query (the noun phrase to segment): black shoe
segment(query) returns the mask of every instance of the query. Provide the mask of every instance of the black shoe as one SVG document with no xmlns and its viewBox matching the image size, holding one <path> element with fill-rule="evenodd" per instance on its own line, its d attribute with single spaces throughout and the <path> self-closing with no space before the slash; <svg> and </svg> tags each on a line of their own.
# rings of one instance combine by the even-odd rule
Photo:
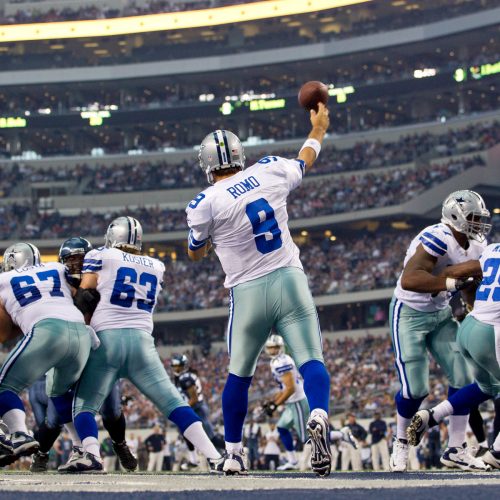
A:
<svg viewBox="0 0 500 500">
<path fill-rule="evenodd" d="M 119 461 L 126 471 L 131 472 L 135 471 L 137 469 L 138 463 L 137 459 L 134 457 L 125 441 L 121 443 L 117 443 L 113 442 L 112 444 L 115 452 L 118 457 Z"/>
<path fill-rule="evenodd" d="M 29 456 L 37 452 L 40 446 L 38 442 L 31 436 L 23 432 L 16 432 L 11 435 L 11 440 L 14 452 L 16 459 L 22 456 Z"/>
<path fill-rule="evenodd" d="M 0 467 L 6 466 L 12 464 L 16 459 L 14 453 L 12 444 L 10 440 L 4 434 L 0 434 Z"/>
<path fill-rule="evenodd" d="M 49 453 L 44 453 L 39 451 L 32 456 L 32 461 L 29 470 L 34 473 L 42 473 L 47 472 L 48 469 Z"/>
</svg>

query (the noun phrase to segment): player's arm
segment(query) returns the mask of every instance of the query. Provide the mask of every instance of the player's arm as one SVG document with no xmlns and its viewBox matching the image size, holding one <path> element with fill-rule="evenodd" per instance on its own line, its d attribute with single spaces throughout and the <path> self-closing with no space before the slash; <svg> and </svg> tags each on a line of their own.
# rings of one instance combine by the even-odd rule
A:
<svg viewBox="0 0 500 500">
<path fill-rule="evenodd" d="M 434 276 L 432 273 L 438 259 L 426 252 L 421 244 L 417 247 L 415 254 L 410 258 L 403 271 L 401 278 L 401 285 L 403 289 L 420 293 L 438 293 L 447 290 L 446 285 L 446 276 Z"/>
<path fill-rule="evenodd" d="M 86 272 L 82 275 L 82 280 L 78 289 L 74 297 L 74 304 L 84 315 L 86 323 L 89 323 L 93 313 L 95 310 L 100 299 L 100 293 L 96 290 L 98 282 L 98 273 Z"/>
<path fill-rule="evenodd" d="M 310 112 L 310 117 L 312 128 L 308 136 L 308 138 L 300 150 L 297 158 L 304 161 L 307 171 L 311 168 L 318 157 L 324 137 L 329 126 L 329 111 L 321 101 L 318 105 L 318 111 L 312 110 Z"/>
<path fill-rule="evenodd" d="M 196 386 L 192 385 L 186 389 L 186 393 L 188 396 L 188 403 L 190 406 L 194 406 L 198 401 L 197 393 L 196 390 Z"/>
<path fill-rule="evenodd" d="M 447 267 L 443 270 L 442 274 L 447 277 L 454 278 L 465 278 L 469 277 L 478 278 L 482 278 L 482 271 L 481 266 L 479 260 L 472 260 L 465 262 Z"/>
<path fill-rule="evenodd" d="M 208 239 L 205 244 L 201 247 L 196 249 L 192 249 L 192 248 L 188 246 L 188 256 L 191 260 L 195 261 L 199 261 L 200 260 L 208 255 L 211 248 L 212 248 L 212 244 L 210 239 Z"/>
<path fill-rule="evenodd" d="M 284 373 L 281 377 L 281 382 L 284 386 L 284 389 L 275 396 L 274 401 L 274 405 L 278 406 L 286 402 L 291 395 L 295 392 L 295 381 L 293 375 L 293 371 L 291 370 Z"/>
<path fill-rule="evenodd" d="M 5 309 L 2 303 L 0 301 L 0 342 L 3 343 L 13 339 L 22 334 L 19 326 L 14 324 L 10 316 Z"/>
</svg>

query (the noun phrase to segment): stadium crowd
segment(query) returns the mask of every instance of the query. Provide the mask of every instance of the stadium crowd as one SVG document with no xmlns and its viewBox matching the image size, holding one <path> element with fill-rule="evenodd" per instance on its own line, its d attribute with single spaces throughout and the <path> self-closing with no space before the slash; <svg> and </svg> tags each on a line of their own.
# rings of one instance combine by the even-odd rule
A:
<svg viewBox="0 0 500 500">
<path fill-rule="evenodd" d="M 335 183 L 328 183 L 323 180 L 311 181 L 298 188 L 288 205 L 288 212 L 291 219 L 369 209 L 393 205 L 405 202 L 434 186 L 471 167 L 485 164 L 480 156 L 458 160 L 455 159 L 443 164 L 430 164 L 424 167 L 403 169 L 398 168 L 375 173 L 345 175 L 335 178 Z M 5 233 L 5 238 L 17 237 L 22 239 L 61 238 L 68 234 L 82 233 L 82 220 L 85 220 L 87 236 L 103 235 L 108 224 L 118 213 L 106 212 L 105 214 L 93 213 L 88 209 L 74 216 L 65 216 L 56 211 L 40 211 L 27 205 L 15 205 L 15 209 L 8 206 L 3 207 L 5 216 L 3 227 L 14 230 Z M 146 233 L 156 233 L 186 229 L 185 210 L 154 207 L 134 208 L 133 213 L 141 222 Z M 130 210 L 126 208 L 120 210 L 119 215 Z"/>
</svg>

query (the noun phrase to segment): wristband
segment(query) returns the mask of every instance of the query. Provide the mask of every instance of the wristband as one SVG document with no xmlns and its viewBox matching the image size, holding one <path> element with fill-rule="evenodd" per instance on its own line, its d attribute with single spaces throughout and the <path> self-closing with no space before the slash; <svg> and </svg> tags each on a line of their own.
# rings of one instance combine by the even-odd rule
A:
<svg viewBox="0 0 500 500">
<path fill-rule="evenodd" d="M 456 284 L 456 279 L 447 277 L 449 278 L 446 278 L 446 287 L 447 291 L 452 292 L 457 291 Z"/>
<path fill-rule="evenodd" d="M 315 151 L 316 155 L 316 159 L 317 159 L 321 150 L 321 145 L 319 141 L 315 139 L 308 138 L 304 143 L 299 152 L 299 154 L 304 149 L 308 147 L 313 149 Z"/>
</svg>

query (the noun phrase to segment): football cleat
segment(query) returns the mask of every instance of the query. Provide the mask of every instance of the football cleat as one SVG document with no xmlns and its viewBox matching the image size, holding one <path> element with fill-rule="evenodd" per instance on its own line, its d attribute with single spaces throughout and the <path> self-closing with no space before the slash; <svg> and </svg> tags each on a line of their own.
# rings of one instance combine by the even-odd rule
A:
<svg viewBox="0 0 500 500">
<path fill-rule="evenodd" d="M 186 471 L 194 469 L 198 467 L 199 467 L 199 465 L 198 463 L 188 462 L 183 462 L 180 467 L 180 468 L 182 471 Z"/>
<path fill-rule="evenodd" d="M 340 432 L 342 433 L 342 441 L 347 443 L 354 447 L 354 449 L 358 449 L 358 445 L 357 441 L 348 426 L 347 426 L 340 428 Z"/>
<path fill-rule="evenodd" d="M 299 469 L 299 462 L 297 461 L 295 462 L 287 462 L 284 464 L 280 466 L 278 466 L 276 470 L 278 471 L 297 470 Z"/>
<path fill-rule="evenodd" d="M 466 447 L 465 448 L 465 442 L 463 447 L 450 447 L 446 449 L 440 459 L 440 462 L 447 467 L 452 468 L 457 468 L 466 471 L 487 471 L 491 470 L 491 467 L 478 458 L 474 457 Z"/>
<path fill-rule="evenodd" d="M 223 474 L 224 470 L 223 469 L 226 457 L 227 456 L 223 455 L 220 458 L 216 459 L 207 459 L 208 464 L 209 468 L 209 473 L 214 474 Z"/>
<path fill-rule="evenodd" d="M 495 451 L 492 447 L 486 451 L 484 455 L 481 456 L 481 460 L 486 464 L 487 464 L 496 469 L 500 469 L 500 451 Z"/>
<path fill-rule="evenodd" d="M 421 410 L 416 413 L 413 417 L 409 426 L 407 429 L 407 433 L 408 443 L 413 446 L 417 446 L 421 441 L 425 433 L 429 428 L 433 427 L 438 424 L 434 418 L 432 410 Z"/>
<path fill-rule="evenodd" d="M 22 456 L 29 456 L 37 452 L 40 446 L 38 442 L 31 436 L 23 432 L 16 432 L 11 435 L 11 441 L 13 449 L 16 459 Z"/>
<path fill-rule="evenodd" d="M 58 471 L 62 473 L 67 472 L 66 469 L 75 461 L 81 458 L 82 458 L 84 453 L 82 448 L 75 446 L 73 446 L 72 451 L 68 459 L 67 463 L 58 467 Z"/>
<path fill-rule="evenodd" d="M 126 471 L 131 472 L 135 471 L 138 465 L 138 461 L 131 452 L 125 440 L 121 443 L 115 443 L 113 440 L 112 445 L 114 450 L 121 464 Z"/>
<path fill-rule="evenodd" d="M 29 470 L 34 473 L 42 473 L 47 472 L 48 469 L 49 453 L 45 453 L 38 451 L 37 453 L 33 454 L 32 459 Z"/>
<path fill-rule="evenodd" d="M 0 467 L 2 467 L 11 464 L 16 459 L 11 441 L 7 437 L 7 436 L 0 431 Z"/>
<path fill-rule="evenodd" d="M 237 453 L 227 453 L 224 461 L 223 468 L 223 472 L 227 475 L 248 475 L 248 471 L 247 458 L 243 450 L 239 450 L 241 451 Z"/>
<path fill-rule="evenodd" d="M 94 473 L 105 474 L 102 463 L 99 458 L 88 452 L 84 452 L 78 457 L 74 453 L 67 464 L 58 468 L 58 472 L 63 473 Z"/>
<path fill-rule="evenodd" d="M 406 472 L 408 464 L 408 453 L 409 449 L 407 440 L 403 439 L 399 439 L 395 438 L 393 442 L 393 450 L 390 459 L 389 465 L 391 472 Z"/>
<path fill-rule="evenodd" d="M 311 468 L 319 477 L 327 477 L 331 472 L 332 458 L 329 441 L 329 423 L 328 419 L 320 415 L 316 415 L 310 417 L 307 423 L 307 430 L 311 447 Z"/>
</svg>

